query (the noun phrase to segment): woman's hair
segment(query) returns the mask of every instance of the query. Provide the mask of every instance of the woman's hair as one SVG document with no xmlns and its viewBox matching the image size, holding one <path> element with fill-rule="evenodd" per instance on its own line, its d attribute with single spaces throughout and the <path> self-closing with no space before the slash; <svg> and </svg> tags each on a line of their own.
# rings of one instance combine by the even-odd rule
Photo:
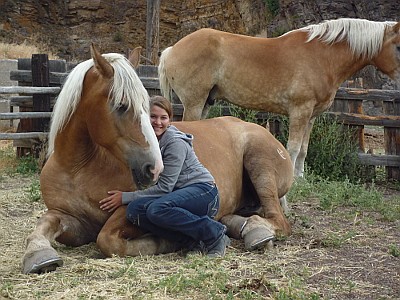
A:
<svg viewBox="0 0 400 300">
<path fill-rule="evenodd" d="M 152 96 L 150 99 L 150 107 L 152 107 L 154 105 L 159 107 L 165 110 L 167 113 L 170 119 L 172 120 L 173 116 L 173 110 L 170 101 L 165 98 L 161 96 Z"/>
</svg>

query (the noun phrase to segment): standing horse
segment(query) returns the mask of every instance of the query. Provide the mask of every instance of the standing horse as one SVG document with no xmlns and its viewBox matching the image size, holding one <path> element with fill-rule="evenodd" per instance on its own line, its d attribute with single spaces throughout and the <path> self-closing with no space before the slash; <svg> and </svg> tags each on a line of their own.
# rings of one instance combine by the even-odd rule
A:
<svg viewBox="0 0 400 300">
<path fill-rule="evenodd" d="M 394 79 L 399 78 L 400 64 L 400 23 L 390 22 L 375 22 L 358 19 L 337 19 L 291 31 L 277 38 L 257 38 L 223 32 L 211 29 L 201 29 L 185 37 L 162 52 L 159 67 L 160 86 L 164 95 L 171 100 L 172 89 L 184 105 L 183 120 L 197 120 L 206 115 L 208 110 L 208 103 L 215 98 L 225 100 L 240 106 L 257 110 L 277 113 L 289 116 L 289 135 L 287 147 L 297 176 L 303 176 L 305 159 L 312 127 L 316 116 L 328 109 L 333 102 L 335 94 L 341 83 L 357 71 L 370 64 Z"/>
<path fill-rule="evenodd" d="M 139 54 L 135 50 L 130 57 L 131 63 L 120 54 L 101 54 L 92 46 L 92 59 L 81 63 L 70 73 L 57 100 L 54 110 L 49 138 L 49 157 L 40 175 L 42 197 L 48 209 L 38 221 L 36 229 L 26 238 L 27 246 L 23 261 L 23 273 L 39 273 L 53 270 L 64 263 L 50 242 L 55 241 L 75 247 L 95 241 L 104 255 L 132 256 L 165 253 L 177 250 L 176 245 L 164 239 L 143 233 L 126 220 L 126 206 L 121 206 L 113 214 L 100 209 L 99 201 L 107 195 L 107 191 L 115 189 L 130 191 L 137 189 L 139 184 L 148 185 L 155 181 L 162 169 L 161 155 L 154 131 L 151 127 L 148 113 L 149 97 L 132 66 L 138 64 Z M 293 171 L 289 156 L 285 149 L 265 128 L 229 117 L 193 122 L 182 122 L 175 124 L 179 129 L 195 134 L 194 146 L 199 158 L 212 173 L 220 190 L 221 202 L 217 219 L 227 225 L 231 237 L 244 238 L 246 248 L 250 250 L 262 246 L 278 233 L 289 236 L 291 229 L 279 203 L 279 198 L 286 194 L 292 183 Z M 244 217 L 234 214 L 242 208 L 255 205 L 261 207 L 254 216 Z"/>
</svg>

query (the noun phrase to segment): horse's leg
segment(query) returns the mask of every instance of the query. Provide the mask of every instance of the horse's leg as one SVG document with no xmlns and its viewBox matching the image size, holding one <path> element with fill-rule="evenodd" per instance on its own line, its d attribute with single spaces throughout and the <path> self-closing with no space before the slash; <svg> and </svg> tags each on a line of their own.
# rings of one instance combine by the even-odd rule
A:
<svg viewBox="0 0 400 300">
<path fill-rule="evenodd" d="M 192 121 L 199 120 L 201 119 L 204 105 L 203 103 L 196 103 L 194 104 L 184 104 L 184 108 L 182 121 Z"/>
<path fill-rule="evenodd" d="M 255 144 L 250 146 L 245 152 L 244 161 L 244 166 L 253 185 L 257 193 L 262 210 L 262 216 L 254 215 L 249 218 L 242 234 L 245 240 L 246 248 L 253 249 L 261 246 L 276 236 L 276 234 L 291 235 L 291 227 L 284 214 L 280 199 L 287 191 L 291 185 L 292 181 L 292 167 L 288 160 L 275 158 L 275 149 L 271 149 L 269 152 L 256 146 L 257 140 L 253 138 Z"/>
<path fill-rule="evenodd" d="M 213 94 L 213 87 L 209 84 L 204 83 L 200 84 L 196 82 L 190 89 L 175 91 L 175 92 L 184 106 L 183 118 L 181 119 L 184 121 L 190 121 L 199 120 L 205 117 L 208 112 L 208 104 L 206 105 L 211 93 Z"/>
<path fill-rule="evenodd" d="M 23 273 L 41 273 L 55 270 L 58 266 L 62 266 L 63 262 L 51 244 L 56 238 L 66 232 L 66 230 L 77 233 L 78 240 L 72 240 L 73 236 L 65 237 L 70 241 L 72 245 L 81 245 L 90 242 L 87 237 L 83 234 L 84 230 L 78 220 L 70 216 L 54 210 L 49 210 L 39 219 L 36 228 L 26 239 L 26 250 L 23 259 Z"/>
<path fill-rule="evenodd" d="M 307 128 L 311 118 L 312 109 L 310 109 L 303 107 L 292 108 L 292 112 L 289 116 L 289 134 L 287 146 L 288 151 L 293 165 L 295 177 L 302 177 L 304 169 L 304 161 L 302 162 L 303 166 L 298 169 L 296 168 L 300 163 L 297 162 L 300 151 L 303 144 L 303 140 L 305 136 L 306 128 Z"/>
<path fill-rule="evenodd" d="M 179 249 L 176 244 L 149 234 L 144 235 L 137 227 L 132 225 L 126 218 L 126 206 L 122 206 L 112 214 L 104 225 L 97 238 L 97 245 L 103 254 L 110 258 L 113 255 L 117 255 L 121 257 L 130 256 L 149 255 L 165 253 L 170 253 Z"/>
<path fill-rule="evenodd" d="M 245 242 L 245 249 L 252 250 L 263 246 L 275 238 L 277 234 L 291 235 L 291 227 L 283 212 L 280 201 L 279 196 L 287 191 L 291 184 L 292 180 L 292 169 L 290 163 L 286 160 L 282 160 L 280 163 L 271 157 L 267 157 L 274 154 L 262 152 L 260 148 L 250 145 L 249 149 L 246 151 L 244 159 L 244 166 L 257 193 L 262 210 L 261 215 L 254 215 L 247 218 L 233 215 L 225 216 L 220 220 L 228 227 L 228 234 L 234 238 L 243 237 Z M 285 177 L 285 170 L 290 173 Z M 257 143 L 256 139 L 253 143 Z"/>
<path fill-rule="evenodd" d="M 305 159 L 307 155 L 308 148 L 311 132 L 316 118 L 312 118 L 308 123 L 305 129 L 305 130 L 302 143 L 299 154 L 298 154 L 295 166 L 295 170 L 298 172 L 294 175 L 297 177 L 303 177 L 304 175 L 304 169 Z"/>
<path fill-rule="evenodd" d="M 281 206 L 285 215 L 288 215 L 290 211 L 290 209 L 287 203 L 286 195 L 284 196 L 279 199 L 280 201 Z"/>
</svg>

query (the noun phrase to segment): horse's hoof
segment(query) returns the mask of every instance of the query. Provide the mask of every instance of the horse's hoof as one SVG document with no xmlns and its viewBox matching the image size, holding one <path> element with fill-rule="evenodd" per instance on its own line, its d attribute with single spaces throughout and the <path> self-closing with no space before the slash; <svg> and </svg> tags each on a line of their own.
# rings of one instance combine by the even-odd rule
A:
<svg viewBox="0 0 400 300">
<path fill-rule="evenodd" d="M 247 223 L 247 218 L 237 215 L 228 215 L 230 216 L 225 216 L 220 220 L 222 224 L 224 224 L 227 228 L 227 232 L 226 234 L 230 237 L 236 239 L 241 239 L 242 235 L 242 232 Z"/>
<path fill-rule="evenodd" d="M 269 243 L 271 240 L 271 242 L 275 239 L 275 235 L 270 232 L 267 228 L 263 227 L 259 227 L 253 229 L 245 234 L 244 237 L 245 249 L 249 251 L 252 251 L 263 247 Z"/>
<path fill-rule="evenodd" d="M 35 273 L 39 274 L 54 271 L 57 267 L 61 267 L 63 264 L 63 260 L 60 258 L 55 250 L 51 248 L 43 249 L 30 253 L 26 254 L 23 261 L 23 274 L 31 274 Z"/>
</svg>

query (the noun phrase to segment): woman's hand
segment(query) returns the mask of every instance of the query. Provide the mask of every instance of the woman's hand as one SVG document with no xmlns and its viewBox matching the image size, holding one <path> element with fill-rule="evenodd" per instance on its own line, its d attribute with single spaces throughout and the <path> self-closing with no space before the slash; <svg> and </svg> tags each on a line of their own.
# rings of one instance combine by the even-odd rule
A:
<svg viewBox="0 0 400 300">
<path fill-rule="evenodd" d="M 120 206 L 122 205 L 122 193 L 123 192 L 114 190 L 115 191 L 110 191 L 107 193 L 111 195 L 99 201 L 100 205 L 100 209 L 105 210 L 109 212 L 112 212 Z"/>
</svg>

